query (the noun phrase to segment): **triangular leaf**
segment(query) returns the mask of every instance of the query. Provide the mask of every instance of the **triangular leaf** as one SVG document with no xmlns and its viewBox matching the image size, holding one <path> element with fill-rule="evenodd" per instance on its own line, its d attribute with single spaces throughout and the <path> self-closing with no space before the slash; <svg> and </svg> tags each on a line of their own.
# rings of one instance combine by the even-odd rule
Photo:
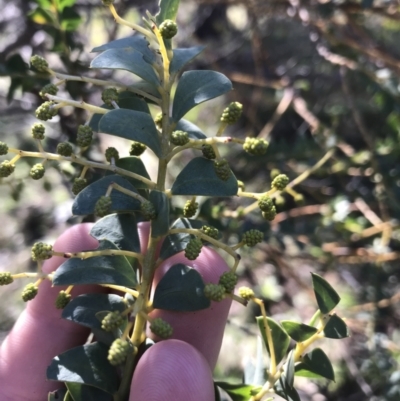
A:
<svg viewBox="0 0 400 401">
<path fill-rule="evenodd" d="M 317 328 L 304 324 L 291 321 L 280 321 L 281 324 L 290 337 L 297 342 L 302 342 L 306 340 L 316 333 L 318 330 Z"/>
<path fill-rule="evenodd" d="M 95 387 L 86 385 L 79 383 L 71 383 L 65 382 L 66 386 L 72 397 L 74 401 L 113 401 L 113 396 Z"/>
<path fill-rule="evenodd" d="M 253 385 L 241 384 L 231 384 L 231 383 L 216 381 L 215 385 L 223 389 L 232 399 L 232 401 L 248 401 L 251 397 L 251 392 L 254 387 Z"/>
<path fill-rule="evenodd" d="M 51 380 L 78 383 L 94 386 L 110 394 L 114 394 L 118 390 L 119 384 L 119 378 L 116 369 L 107 361 L 108 351 L 108 347 L 103 344 L 97 342 L 73 348 L 54 358 L 47 370 L 47 379 Z"/>
<path fill-rule="evenodd" d="M 200 274 L 194 269 L 182 264 L 176 264 L 169 269 L 158 284 L 155 290 L 153 303 L 153 307 L 157 309 L 171 310 L 175 311 L 186 312 L 195 311 L 208 308 L 210 305 L 210 300 L 204 296 L 204 283 Z"/>
<path fill-rule="evenodd" d="M 295 351 L 291 350 L 284 365 L 284 370 L 283 375 L 286 381 L 287 386 L 291 388 L 293 387 L 294 383 L 295 368 L 294 359 L 294 352 Z"/>
<path fill-rule="evenodd" d="M 330 284 L 320 276 L 312 272 L 312 279 L 314 291 L 319 308 L 324 315 L 328 313 L 340 302 L 340 297 Z"/>
<path fill-rule="evenodd" d="M 271 332 L 275 353 L 276 361 L 277 365 L 285 356 L 290 343 L 290 338 L 280 325 L 271 318 L 267 318 L 269 328 Z M 269 350 L 266 332 L 266 327 L 265 327 L 263 318 L 264 317 L 260 316 L 256 318 L 258 326 L 262 336 L 268 352 Z"/>
<path fill-rule="evenodd" d="M 164 260 L 184 250 L 187 244 L 193 236 L 184 232 L 179 234 L 174 234 L 168 235 L 164 240 L 160 252 L 160 258 Z M 184 218 L 180 218 L 175 221 L 171 227 L 171 229 L 181 228 L 192 229 L 192 228 L 199 229 L 205 224 L 201 221 Z"/>
<path fill-rule="evenodd" d="M 177 122 L 191 109 L 201 103 L 219 96 L 231 90 L 232 90 L 232 82 L 224 75 L 215 71 L 205 70 L 199 71 L 191 71 L 185 72 L 179 80 L 174 99 L 172 117 L 173 121 Z"/>
<path fill-rule="evenodd" d="M 149 114 L 142 112 L 133 110 L 121 109 L 116 109 L 109 112 L 102 117 L 99 124 L 99 131 L 119 137 L 142 143 L 152 149 L 157 156 L 161 156 L 161 147 L 157 129 L 153 120 Z"/>
<path fill-rule="evenodd" d="M 110 184 L 115 183 L 133 192 L 137 193 L 136 189 L 131 184 L 131 183 L 124 178 L 118 175 L 108 175 L 92 183 L 81 191 L 74 200 L 72 208 L 72 213 L 75 215 L 86 215 L 94 213 L 96 202 L 100 197 L 105 195 Z M 140 201 L 117 190 L 113 190 L 110 196 L 112 201 L 111 210 L 114 211 L 136 211 L 140 209 Z"/>
<path fill-rule="evenodd" d="M 137 283 L 136 277 L 135 273 L 127 259 L 123 256 L 119 255 L 111 256 L 98 256 L 86 259 L 74 258 L 69 259 L 60 266 L 55 272 L 53 276 L 53 285 L 70 285 L 93 284 L 111 284 L 129 287 L 134 287 Z M 112 249 L 117 249 L 117 247 L 109 241 L 102 240 L 97 250 Z"/>
<path fill-rule="evenodd" d="M 202 157 L 198 157 L 191 160 L 183 169 L 176 178 L 171 189 L 172 195 L 184 195 L 223 196 L 233 196 L 237 194 L 238 188 L 237 181 L 233 173 L 231 175 L 227 181 L 223 181 L 216 175 L 213 161 Z"/>
<path fill-rule="evenodd" d="M 160 85 L 159 80 L 152 66 L 144 60 L 143 54 L 131 48 L 113 48 L 105 51 L 93 59 L 90 65 L 91 68 L 96 69 L 126 70 L 138 76 L 144 80 L 152 84 L 156 87 Z"/>
<path fill-rule="evenodd" d="M 149 44 L 143 35 L 138 35 L 132 36 L 120 39 L 114 40 L 106 44 L 93 48 L 91 52 L 101 52 L 112 49 L 123 49 L 130 48 L 135 50 L 141 53 L 144 57 L 145 61 L 152 63 L 154 62 L 156 58 L 154 52 L 149 48 Z"/>
<path fill-rule="evenodd" d="M 194 139 L 204 139 L 208 138 L 206 136 L 201 130 L 198 126 L 184 119 L 182 119 L 177 123 L 176 128 L 176 130 L 184 131 L 188 133 L 189 138 Z"/>
<path fill-rule="evenodd" d="M 301 363 L 297 364 L 295 368 L 295 375 L 302 376 L 314 378 L 325 378 L 334 381 L 335 377 L 332 365 L 329 359 L 322 349 L 316 348 L 302 357 Z"/>
<path fill-rule="evenodd" d="M 96 222 L 89 234 L 100 241 L 105 239 L 115 244 L 120 249 L 140 253 L 140 242 L 137 227 L 137 222 L 135 216 L 131 214 L 111 214 Z"/>
<path fill-rule="evenodd" d="M 327 323 L 324 328 L 324 333 L 325 337 L 335 339 L 340 339 L 345 338 L 349 336 L 349 331 L 347 326 L 345 322 L 339 317 L 335 314 L 333 314 Z"/>
<path fill-rule="evenodd" d="M 198 46 L 189 48 L 181 49 L 173 49 L 173 57 L 170 66 L 170 75 L 178 74 L 182 70 L 185 65 L 191 61 L 201 53 L 205 48 L 205 46 Z"/>
<path fill-rule="evenodd" d="M 154 205 L 157 215 L 155 219 L 151 221 L 151 236 L 154 238 L 166 235 L 169 230 L 169 219 L 168 221 L 170 203 L 167 195 L 163 192 L 153 190 L 150 194 L 149 201 Z"/>
<path fill-rule="evenodd" d="M 283 398 L 288 401 L 301 401 L 301 400 L 297 392 L 294 387 L 290 387 L 285 380 L 285 378 L 281 376 L 279 380 L 276 383 L 274 388 L 276 393 L 277 394 Z"/>
</svg>

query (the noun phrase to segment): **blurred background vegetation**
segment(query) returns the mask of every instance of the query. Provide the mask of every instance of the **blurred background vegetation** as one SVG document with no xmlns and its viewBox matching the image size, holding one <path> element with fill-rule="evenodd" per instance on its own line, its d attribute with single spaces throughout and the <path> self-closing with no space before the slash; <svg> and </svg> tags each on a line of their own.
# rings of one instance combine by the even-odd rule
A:
<svg viewBox="0 0 400 401">
<path fill-rule="evenodd" d="M 257 211 L 237 220 L 229 217 L 226 210 L 239 208 L 239 199 L 228 200 L 224 213 L 224 200 L 204 201 L 200 216 L 224 230 L 226 241 L 234 243 L 249 227 L 266 231 L 266 241 L 255 249 L 242 251 L 243 261 L 240 270 L 240 285 L 250 285 L 265 301 L 270 315 L 279 320 L 288 318 L 306 322 L 317 308 L 311 288 L 310 272 L 321 273 L 341 295 L 340 314 L 351 328 L 352 336 L 345 341 L 325 340 L 321 346 L 335 362 L 336 382 L 297 380 L 302 400 L 325 401 L 400 400 L 400 282 L 400 45 L 400 4 L 398 0 L 247 0 L 182 0 L 179 15 L 180 29 L 175 42 L 181 48 L 203 43 L 207 50 L 189 66 L 194 69 L 213 69 L 224 73 L 233 81 L 235 90 L 226 97 L 197 108 L 187 116 L 210 134 L 215 132 L 220 113 L 229 101 L 240 101 L 245 107 L 240 123 L 231 128 L 230 134 L 240 137 L 256 136 L 268 139 L 271 145 L 266 156 L 251 158 L 239 148 L 223 149 L 237 178 L 247 183 L 247 190 L 259 192 L 269 189 L 271 170 L 277 169 L 294 179 L 314 165 L 331 149 L 336 149 L 327 162 L 294 189 L 304 198 L 301 203 L 286 194 L 276 200 L 279 215 L 271 224 L 263 222 Z M 111 71 L 88 71 L 93 47 L 132 33 L 116 24 L 98 0 L 0 0 L 0 141 L 25 150 L 36 149 L 29 134 L 35 110 L 42 101 L 38 93 L 49 79 L 30 70 L 28 63 L 32 53 L 44 56 L 54 70 L 76 75 L 84 74 L 101 78 L 111 77 Z M 24 271 L 35 267 L 30 261 L 30 246 L 37 240 L 53 241 L 67 226 L 79 222 L 70 213 L 71 199 L 70 182 L 78 173 L 72 166 L 53 164 L 40 182 L 29 181 L 29 168 L 37 161 L 26 159 L 18 163 L 15 175 L 0 182 L 1 199 L 0 270 Z M 256 344 L 255 309 L 233 305 L 215 377 L 241 382 L 243 369 L 255 355 Z M 63 107 L 58 117 L 47 123 L 46 149 L 53 152 L 59 141 L 74 141 L 78 125 L 85 122 L 84 112 Z M 0 291 L 0 334 L 4 337 L 23 307 L 18 288 L 25 284 L 18 282 Z M 139 22 L 145 10 L 156 13 L 156 1 L 118 1 L 115 6 L 122 17 Z M 63 95 L 100 105 L 100 89 L 88 84 L 68 82 Z M 100 160 L 111 139 L 101 135 L 86 156 L 93 160 Z M 129 147 L 123 140 L 115 145 L 124 156 L 128 155 Z M 132 78 L 126 74 L 118 74 L 112 78 L 128 82 Z M 189 152 L 176 162 L 178 166 L 190 157 Z M 149 153 L 145 155 L 148 164 L 155 164 Z"/>
</svg>

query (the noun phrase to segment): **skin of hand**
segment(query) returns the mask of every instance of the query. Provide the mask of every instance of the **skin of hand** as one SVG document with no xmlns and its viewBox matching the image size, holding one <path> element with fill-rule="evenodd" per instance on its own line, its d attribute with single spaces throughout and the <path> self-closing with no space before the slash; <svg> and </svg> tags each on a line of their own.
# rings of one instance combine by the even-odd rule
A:
<svg viewBox="0 0 400 401">
<path fill-rule="evenodd" d="M 162 317 L 173 325 L 179 324 L 172 339 L 161 341 L 149 348 L 140 360 L 134 373 L 131 388 L 130 401 L 153 401 L 161 399 L 165 401 L 214 401 L 214 391 L 212 379 L 212 369 L 218 356 L 230 304 L 230 301 L 225 300 L 218 304 L 212 302 L 212 309 L 198 312 L 180 314 L 157 310 L 153 311 L 154 317 Z M 28 305 L 15 324 L 12 330 L 0 348 L 0 379 L 1 401 L 42 401 L 47 399 L 47 393 L 60 387 L 60 383 L 45 381 L 47 367 L 55 356 L 73 347 L 84 343 L 88 334 L 87 329 L 61 318 L 61 311 L 55 308 L 54 301 L 62 287 L 52 288 L 50 282 L 46 280 L 40 286 L 38 295 Z M 185 263 L 199 271 L 205 282 L 217 282 L 220 275 L 229 268 L 225 261 L 212 249 L 204 248 L 196 261 L 187 261 L 181 252 L 165 261 L 159 269 L 163 273 L 175 263 Z M 91 224 L 81 224 L 70 228 L 62 234 L 54 244 L 54 251 L 73 252 L 95 249 L 99 243 L 89 235 Z M 44 262 L 43 271 L 48 273 L 57 269 L 66 259 L 54 257 Z M 104 292 L 103 287 L 87 286 L 75 286 L 72 293 L 73 297 L 83 293 Z M 149 227 L 144 222 L 138 228 L 142 251 L 146 249 Z M 158 273 L 155 282 L 162 277 Z M 201 345 L 203 340 L 207 346 Z"/>
</svg>

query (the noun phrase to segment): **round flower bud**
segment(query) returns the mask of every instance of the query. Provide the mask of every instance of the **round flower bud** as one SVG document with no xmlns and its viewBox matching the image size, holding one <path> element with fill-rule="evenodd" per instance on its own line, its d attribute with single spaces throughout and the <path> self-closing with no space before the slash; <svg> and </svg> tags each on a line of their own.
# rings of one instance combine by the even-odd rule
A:
<svg viewBox="0 0 400 401">
<path fill-rule="evenodd" d="M 108 332 L 110 332 L 116 329 L 122 325 L 124 321 L 124 319 L 118 311 L 113 311 L 115 312 L 109 312 L 103 319 L 101 323 L 101 325 L 102 329 Z"/>
<path fill-rule="evenodd" d="M 267 212 L 273 210 L 275 207 L 272 199 L 268 196 L 264 195 L 265 196 L 260 197 L 258 201 L 258 205 L 261 210 Z"/>
<path fill-rule="evenodd" d="M 67 142 L 62 142 L 58 144 L 56 150 L 57 154 L 67 157 L 71 156 L 73 152 L 73 148 L 71 144 Z"/>
<path fill-rule="evenodd" d="M 131 147 L 129 153 L 132 156 L 139 156 L 147 149 L 146 145 L 143 144 L 139 142 L 134 141 L 131 143 Z"/>
<path fill-rule="evenodd" d="M 13 173 L 15 169 L 15 165 L 10 163 L 10 161 L 6 160 L 0 164 L 0 178 L 4 178 L 7 177 Z"/>
<path fill-rule="evenodd" d="M 214 166 L 215 172 L 218 177 L 219 178 L 224 181 L 227 181 L 230 177 L 232 173 L 228 163 L 225 159 L 222 159 L 218 161 L 214 161 Z"/>
<path fill-rule="evenodd" d="M 0 273 L 0 286 L 11 284 L 14 281 L 12 276 L 10 272 L 2 272 L 4 273 Z"/>
<path fill-rule="evenodd" d="M 199 238 L 195 237 L 190 240 L 187 245 L 185 249 L 185 257 L 190 260 L 196 260 L 199 255 L 201 251 L 203 244 L 203 243 Z"/>
<path fill-rule="evenodd" d="M 258 230 L 253 229 L 248 231 L 243 234 L 242 240 L 245 244 L 246 245 L 250 247 L 254 246 L 257 244 L 262 242 L 264 238 L 264 236 L 262 232 Z"/>
<path fill-rule="evenodd" d="M 262 214 L 263 218 L 267 220 L 267 221 L 271 221 L 275 218 L 277 213 L 276 210 L 275 205 L 274 208 L 269 211 L 266 211 L 262 212 Z"/>
<path fill-rule="evenodd" d="M 44 139 L 45 127 L 42 123 L 34 123 L 31 129 L 31 134 L 34 139 L 42 140 Z"/>
<path fill-rule="evenodd" d="M 70 301 L 71 299 L 71 295 L 62 290 L 63 291 L 60 291 L 56 299 L 55 304 L 56 308 L 59 309 L 64 309 Z"/>
<path fill-rule="evenodd" d="M 84 178 L 75 178 L 71 189 L 73 194 L 76 195 L 82 191 L 87 185 L 87 180 Z"/>
<path fill-rule="evenodd" d="M 273 180 L 271 184 L 272 189 L 273 188 L 281 191 L 284 190 L 289 182 L 289 179 L 287 175 L 283 174 L 278 174 Z"/>
<path fill-rule="evenodd" d="M 171 325 L 162 319 L 160 318 L 156 318 L 151 322 L 150 329 L 154 334 L 163 339 L 166 339 L 172 336 L 173 332 L 173 329 Z"/>
<path fill-rule="evenodd" d="M 203 146 L 202 144 L 202 152 L 204 157 L 211 160 L 216 158 L 216 155 L 212 146 L 208 144 L 204 144 Z"/>
<path fill-rule="evenodd" d="M 169 19 L 165 20 L 160 24 L 159 29 L 160 33 L 164 39 L 170 39 L 174 37 L 177 33 L 178 31 L 177 24 L 173 21 Z"/>
<path fill-rule="evenodd" d="M 50 83 L 44 86 L 39 93 L 39 94 L 43 99 L 47 99 L 47 94 L 54 95 L 56 95 L 58 92 L 58 87 L 55 85 Z"/>
<path fill-rule="evenodd" d="M 238 290 L 239 296 L 248 301 L 255 297 L 254 291 L 248 287 L 240 287 Z"/>
<path fill-rule="evenodd" d="M 189 140 L 188 133 L 183 131 L 178 131 L 180 130 L 172 132 L 170 139 L 171 143 L 174 145 L 179 146 L 183 146 L 189 142 Z"/>
<path fill-rule="evenodd" d="M 8 152 L 8 145 L 6 143 L 2 142 L 0 142 L 0 155 L 6 155 Z"/>
<path fill-rule="evenodd" d="M 76 139 L 77 145 L 83 148 L 87 147 L 91 144 L 93 137 L 93 132 L 92 128 L 88 125 L 80 125 L 78 128 L 77 137 Z"/>
<path fill-rule="evenodd" d="M 46 60 L 42 57 L 37 55 L 33 55 L 30 60 L 31 66 L 35 68 L 38 71 L 43 72 L 47 72 L 48 68 L 48 64 Z"/>
<path fill-rule="evenodd" d="M 113 147 L 108 147 L 105 152 L 106 161 L 111 162 L 113 158 L 115 162 L 116 161 L 119 159 L 119 153 L 117 149 Z"/>
<path fill-rule="evenodd" d="M 226 292 L 232 292 L 234 289 L 236 285 L 238 280 L 238 276 L 234 273 L 231 271 L 227 271 L 222 274 L 219 279 L 219 285 L 223 286 L 224 287 Z"/>
<path fill-rule="evenodd" d="M 115 88 L 107 88 L 102 92 L 102 96 L 101 96 L 103 101 L 106 105 L 111 106 L 112 104 L 112 102 L 117 102 L 119 98 L 117 89 Z"/>
<path fill-rule="evenodd" d="M 131 347 L 129 342 L 127 340 L 117 339 L 116 339 L 112 344 L 109 350 L 108 355 L 108 360 L 110 364 L 116 366 L 122 364 L 125 360 L 128 354 Z"/>
<path fill-rule="evenodd" d="M 198 208 L 198 203 L 191 200 L 187 200 L 185 204 L 183 209 L 183 213 L 184 217 L 189 218 L 193 217 L 196 213 Z"/>
<path fill-rule="evenodd" d="M 149 201 L 144 201 L 146 202 L 142 202 L 140 206 L 140 210 L 146 220 L 154 220 L 157 216 L 155 208 L 153 204 Z"/>
<path fill-rule="evenodd" d="M 201 229 L 204 233 L 205 234 L 214 239 L 218 239 L 219 234 L 219 230 L 216 228 L 209 226 L 205 226 L 204 224 Z"/>
<path fill-rule="evenodd" d="M 25 286 L 21 294 L 23 301 L 26 302 L 31 300 L 35 298 L 38 292 L 38 286 L 32 283 L 30 283 Z"/>
<path fill-rule="evenodd" d="M 48 259 L 52 257 L 53 248 L 52 245 L 41 242 L 38 242 L 33 245 L 31 249 L 31 256 L 33 261 L 39 261 Z"/>
<path fill-rule="evenodd" d="M 161 111 L 160 113 L 159 113 L 155 116 L 154 121 L 157 127 L 160 129 L 162 128 L 162 119 L 163 115 Z"/>
<path fill-rule="evenodd" d="M 261 156 L 265 154 L 267 150 L 269 145 L 267 141 L 261 138 L 253 138 L 247 137 L 244 144 L 243 145 L 243 149 L 248 153 L 252 155 Z"/>
<path fill-rule="evenodd" d="M 45 173 L 45 169 L 43 165 L 44 164 L 38 163 L 33 166 L 30 171 L 30 177 L 35 180 L 39 180 L 39 179 L 43 178 L 43 177 Z"/>
<path fill-rule="evenodd" d="M 55 104 L 55 103 L 50 101 L 46 101 L 48 102 L 45 102 L 36 109 L 35 114 L 38 119 L 45 121 L 49 120 L 56 115 L 57 115 L 58 110 L 52 106 L 56 105 Z"/>
<path fill-rule="evenodd" d="M 219 284 L 214 284 L 210 283 L 205 285 L 204 290 L 204 295 L 209 299 L 213 301 L 219 302 L 223 300 L 225 297 L 225 291 L 226 293 L 225 287 Z"/>
<path fill-rule="evenodd" d="M 103 217 L 111 213 L 112 200 L 111 197 L 107 196 L 101 196 L 98 200 L 95 205 L 95 209 L 94 211 L 95 215 L 100 216 L 98 217 Z"/>
<path fill-rule="evenodd" d="M 243 105 L 237 102 L 233 102 L 226 108 L 225 108 L 223 112 L 220 121 L 227 124 L 232 124 L 236 123 L 239 119 L 242 113 Z"/>
</svg>

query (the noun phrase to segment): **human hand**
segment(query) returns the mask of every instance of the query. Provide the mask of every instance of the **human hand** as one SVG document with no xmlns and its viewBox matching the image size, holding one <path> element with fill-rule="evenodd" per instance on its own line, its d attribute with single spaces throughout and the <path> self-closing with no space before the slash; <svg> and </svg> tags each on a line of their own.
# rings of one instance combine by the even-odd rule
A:
<svg viewBox="0 0 400 401">
<path fill-rule="evenodd" d="M 222 339 L 225 324 L 230 305 L 230 300 L 225 300 L 217 304 L 213 302 L 209 309 L 197 312 L 183 313 L 156 310 L 152 311 L 152 317 L 161 317 L 172 325 L 174 329 L 173 339 L 165 340 L 153 345 L 141 358 L 134 373 L 131 388 L 130 401 L 155 401 L 162 397 L 164 401 L 214 401 L 214 391 L 211 372 L 215 365 Z M 0 350 L 0 387 L 3 401 L 44 401 L 48 393 L 60 387 L 59 383 L 45 381 L 47 367 L 55 356 L 86 341 L 88 333 L 86 329 L 69 321 L 61 319 L 61 313 L 53 306 L 60 288 L 52 288 L 50 282 L 44 281 L 40 286 L 38 296 L 30 302 L 3 343 Z M 178 254 L 165 261 L 160 267 L 155 281 L 175 263 L 185 263 L 195 268 L 203 277 L 206 282 L 217 282 L 219 277 L 228 267 L 222 258 L 210 248 L 203 247 L 203 251 L 195 261 L 188 261 L 182 254 Z M 54 245 L 55 250 L 65 252 L 75 252 L 97 248 L 98 242 L 89 235 L 91 224 L 81 224 L 71 228 L 61 235 Z M 46 274 L 54 271 L 65 260 L 60 257 L 53 257 L 44 263 L 43 270 Z M 83 293 L 103 292 L 105 288 L 92 286 L 76 286 L 72 293 L 73 297 Z M 146 248 L 148 229 L 143 224 L 139 229 L 143 252 Z"/>
</svg>

